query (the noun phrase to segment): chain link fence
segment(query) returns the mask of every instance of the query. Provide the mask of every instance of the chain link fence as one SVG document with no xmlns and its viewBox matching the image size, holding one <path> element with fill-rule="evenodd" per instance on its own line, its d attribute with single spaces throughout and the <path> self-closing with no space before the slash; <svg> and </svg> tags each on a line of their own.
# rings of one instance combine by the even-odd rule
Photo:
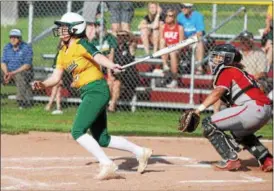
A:
<svg viewBox="0 0 274 191">
<path fill-rule="evenodd" d="M 116 81 L 122 82 L 117 91 L 113 77 L 107 77 L 107 71 L 103 70 L 111 85 L 113 98 L 109 105 L 114 102 L 112 110 L 123 112 L 150 110 L 164 114 L 171 110 L 193 108 L 199 105 L 210 92 L 212 88 L 212 76 L 209 71 L 207 60 L 208 53 L 218 44 L 231 42 L 241 49 L 241 43 L 237 37 L 242 31 L 246 30 L 254 34 L 254 46 L 262 49 L 260 29 L 264 29 L 268 5 L 243 5 L 198 3 L 192 8 L 203 15 L 205 28 L 204 34 L 212 32 L 204 41 L 204 51 L 202 59 L 197 58 L 197 48 L 187 47 L 177 52 L 175 62 L 171 61 L 173 55 L 166 58 L 151 59 L 132 67 L 123 74 L 114 77 Z M 13 28 L 18 28 L 22 30 L 24 41 L 29 41 L 33 49 L 33 70 L 34 74 L 32 80 L 45 80 L 53 71 L 54 58 L 56 53 L 59 40 L 53 37 L 51 30 L 54 26 L 54 20 L 60 19 L 62 15 L 68 11 L 77 12 L 83 14 L 86 20 L 94 22 L 93 31 L 97 27 L 106 28 L 97 34 L 94 33 L 91 40 L 103 53 L 117 63 L 123 65 L 139 59 L 152 52 L 156 41 L 160 49 L 160 26 L 146 31 L 146 35 L 140 28 L 140 23 L 144 22 L 146 14 L 153 12 L 153 8 L 148 9 L 148 2 L 120 2 L 121 5 L 114 5 L 118 2 L 104 2 L 58 1 L 6 2 L 1 1 L 1 53 L 3 48 L 9 41 L 9 31 Z M 54 110 L 54 101 L 62 100 L 57 109 L 60 110 L 80 104 L 79 91 L 70 87 L 71 81 L 71 75 L 65 75 L 61 83 L 54 87 L 40 92 L 34 91 L 32 97 L 34 108 L 42 105 L 48 110 Z M 17 89 L 15 81 L 11 80 L 9 84 L 1 85 L 1 104 L 8 105 L 15 102 Z M 160 10 L 160 19 L 162 24 L 166 21 L 168 9 L 175 10 L 177 15 L 183 11 L 180 3 L 159 2 L 160 9 L 156 8 L 156 12 Z M 127 25 L 123 23 L 123 30 L 129 29 L 130 33 L 119 31 L 114 24 L 121 10 L 128 12 L 123 19 L 131 21 Z M 262 69 L 268 76 L 263 78 L 269 93 L 272 88 L 272 77 L 269 69 Z M 244 6 L 245 10 L 241 11 L 217 31 L 212 30 Z M 202 71 L 196 71 L 199 63 L 203 63 Z M 105 21 L 96 25 L 96 20 L 101 18 Z M 163 69 L 163 59 L 166 59 L 167 67 Z M 177 83 L 171 84 L 174 79 L 175 74 Z M 273 66 L 269 61 L 268 65 Z"/>
</svg>

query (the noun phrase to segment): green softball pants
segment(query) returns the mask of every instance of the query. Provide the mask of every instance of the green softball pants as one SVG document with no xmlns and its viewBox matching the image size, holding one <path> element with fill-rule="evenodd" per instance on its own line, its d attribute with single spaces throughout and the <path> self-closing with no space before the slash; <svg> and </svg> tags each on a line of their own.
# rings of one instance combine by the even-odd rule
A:
<svg viewBox="0 0 274 191">
<path fill-rule="evenodd" d="M 110 137 L 107 131 L 107 121 L 106 108 L 110 98 L 110 94 L 109 89 L 107 82 L 103 79 L 104 80 L 98 80 L 90 83 L 80 88 L 81 97 L 82 101 L 77 111 L 76 116 L 71 132 L 72 136 L 76 140 L 81 136 L 86 133 L 89 129 L 94 139 L 98 142 L 100 146 L 104 147 L 108 146 L 110 141 Z"/>
</svg>

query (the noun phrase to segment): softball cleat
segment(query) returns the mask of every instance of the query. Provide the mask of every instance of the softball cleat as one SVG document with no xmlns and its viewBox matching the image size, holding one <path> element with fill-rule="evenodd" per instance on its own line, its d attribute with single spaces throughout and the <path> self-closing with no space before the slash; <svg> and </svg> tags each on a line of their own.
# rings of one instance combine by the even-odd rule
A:
<svg viewBox="0 0 274 191">
<path fill-rule="evenodd" d="M 239 159 L 235 160 L 231 160 L 223 161 L 219 161 L 215 166 L 216 169 L 219 170 L 234 171 L 238 170 L 241 167 L 241 163 Z"/>
<path fill-rule="evenodd" d="M 118 170 L 118 166 L 114 163 L 110 163 L 112 164 L 108 164 L 106 165 L 100 164 L 100 170 L 99 174 L 95 177 L 95 179 L 102 180 L 114 179 L 120 177 L 116 172 Z"/>
<path fill-rule="evenodd" d="M 152 150 L 148 148 L 143 148 L 143 154 L 141 156 L 137 157 L 137 159 L 139 163 L 138 170 L 136 170 L 140 173 L 143 173 L 146 167 L 147 167 L 148 159 L 150 158 L 152 154 Z"/>
</svg>

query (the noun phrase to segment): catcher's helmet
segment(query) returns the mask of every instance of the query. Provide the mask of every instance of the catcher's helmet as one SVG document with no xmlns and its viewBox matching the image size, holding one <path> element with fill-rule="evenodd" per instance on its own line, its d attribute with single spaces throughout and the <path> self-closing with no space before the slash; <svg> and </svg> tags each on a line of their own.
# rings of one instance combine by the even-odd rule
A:
<svg viewBox="0 0 274 191">
<path fill-rule="evenodd" d="M 61 26 L 66 26 L 68 27 L 68 31 L 69 35 L 74 36 L 80 35 L 85 32 L 86 26 L 86 22 L 84 18 L 80 15 L 76 13 L 70 12 L 66 13 L 61 17 L 61 20 L 58 20 L 53 23 L 57 25 L 57 27 L 53 29 L 54 36 L 58 36 L 62 35 L 63 30 L 59 30 Z"/>
<path fill-rule="evenodd" d="M 241 54 L 233 45 L 229 44 L 221 44 L 223 45 L 218 45 L 210 52 L 209 57 L 209 63 L 211 70 L 211 71 L 214 75 L 219 70 L 221 66 L 226 65 L 230 65 L 235 62 L 237 63 L 241 61 L 242 60 L 242 56 Z"/>
</svg>

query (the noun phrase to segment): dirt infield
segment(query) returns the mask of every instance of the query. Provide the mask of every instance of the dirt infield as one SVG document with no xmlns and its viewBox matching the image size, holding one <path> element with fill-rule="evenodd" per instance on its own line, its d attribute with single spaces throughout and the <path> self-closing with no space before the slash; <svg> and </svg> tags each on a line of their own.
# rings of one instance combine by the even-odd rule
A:
<svg viewBox="0 0 274 191">
<path fill-rule="evenodd" d="M 257 190 L 272 190 L 272 173 L 265 173 L 260 171 L 256 161 L 244 150 L 240 155 L 244 167 L 239 172 L 229 172 L 215 171 L 210 164 L 219 159 L 220 159 L 210 144 L 205 139 L 197 138 L 162 138 L 140 137 L 128 137 L 128 139 L 133 141 L 138 144 L 152 148 L 154 151 L 153 156 L 149 161 L 148 167 L 144 174 L 139 174 L 136 172 L 137 162 L 135 158 L 130 154 L 126 152 L 108 149 L 104 150 L 114 159 L 115 163 L 119 165 L 119 173 L 125 178 L 105 181 L 94 180 L 93 177 L 97 174 L 98 164 L 94 158 L 74 141 L 69 134 L 49 133 L 41 133 L 33 132 L 29 134 L 12 136 L 10 135 L 1 135 L 1 190 Z M 272 150 L 272 141 L 263 142 Z"/>
</svg>

